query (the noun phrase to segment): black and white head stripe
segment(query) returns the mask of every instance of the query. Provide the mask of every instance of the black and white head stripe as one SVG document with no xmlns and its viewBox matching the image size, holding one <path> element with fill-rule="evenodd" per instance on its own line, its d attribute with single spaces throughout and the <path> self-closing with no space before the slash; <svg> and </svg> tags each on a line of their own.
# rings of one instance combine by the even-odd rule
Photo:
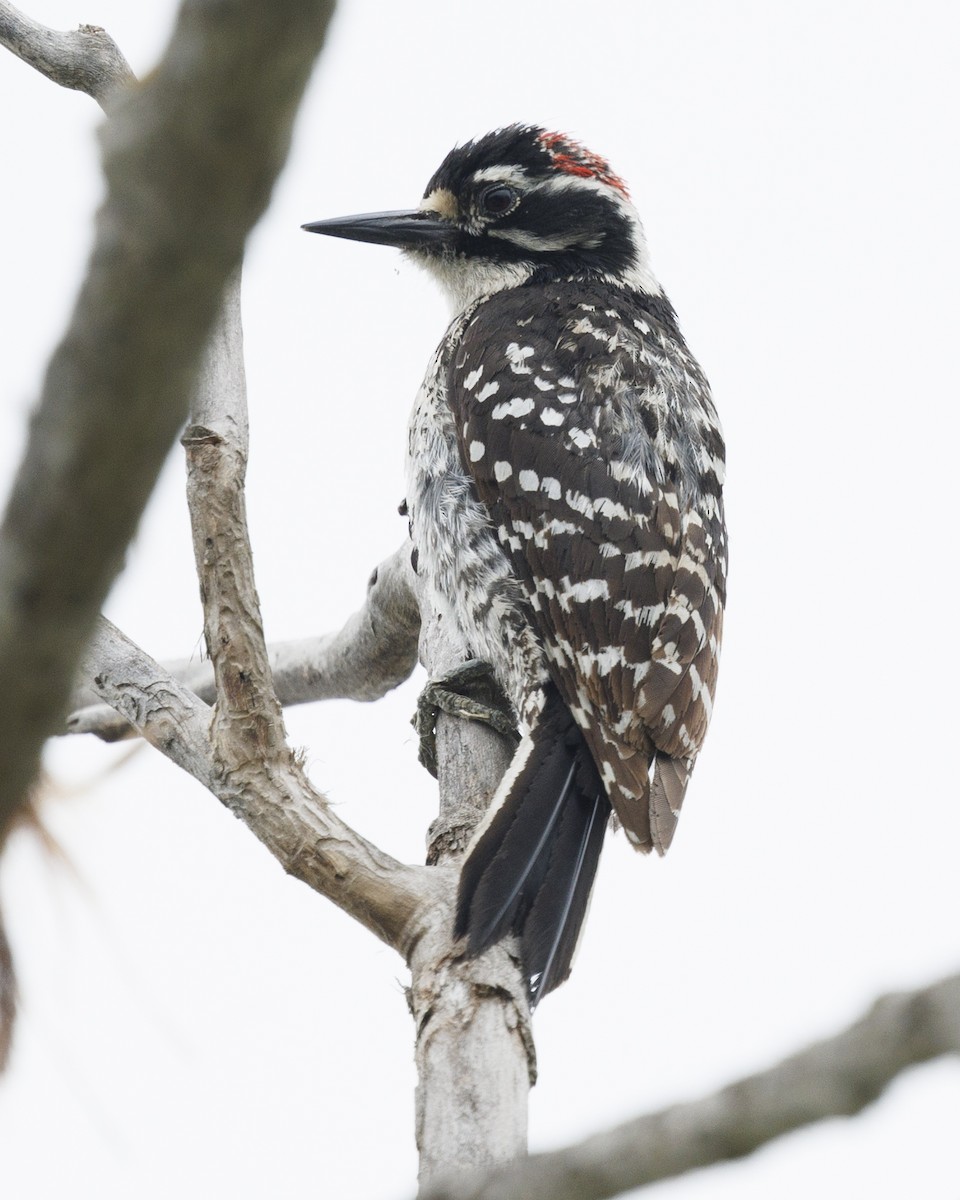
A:
<svg viewBox="0 0 960 1200">
<path fill-rule="evenodd" d="M 519 176 L 532 182 L 565 176 L 574 179 L 590 179 L 612 188 L 627 197 L 627 189 L 622 180 L 613 173 L 606 160 L 586 149 L 566 135 L 548 131 L 540 127 L 516 124 L 487 134 L 452 150 L 443 161 L 427 185 L 425 197 L 437 189 L 445 189 L 458 196 L 470 180 L 479 177 L 489 168 L 515 168 Z"/>
<path fill-rule="evenodd" d="M 451 151 L 428 183 L 421 207 L 456 224 L 461 234 L 449 249 L 461 257 L 495 260 L 504 264 L 527 264 L 558 277 L 584 272 L 620 276 L 632 270 L 638 271 L 638 284 L 654 294 L 658 289 L 646 265 L 646 249 L 641 227 L 624 185 L 605 160 L 564 135 L 533 126 L 515 125 L 483 136 Z"/>
</svg>

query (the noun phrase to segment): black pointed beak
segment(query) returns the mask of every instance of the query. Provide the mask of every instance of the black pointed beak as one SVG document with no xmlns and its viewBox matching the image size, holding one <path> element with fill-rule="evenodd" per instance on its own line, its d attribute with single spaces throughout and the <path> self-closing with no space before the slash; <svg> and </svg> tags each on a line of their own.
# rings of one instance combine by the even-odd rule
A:
<svg viewBox="0 0 960 1200">
<path fill-rule="evenodd" d="M 403 249 L 441 249 L 453 245 L 458 229 L 452 222 L 439 217 L 435 213 L 421 210 L 400 211 L 360 214 L 309 223 L 301 227 L 306 231 L 359 241 L 391 246 Z"/>
</svg>

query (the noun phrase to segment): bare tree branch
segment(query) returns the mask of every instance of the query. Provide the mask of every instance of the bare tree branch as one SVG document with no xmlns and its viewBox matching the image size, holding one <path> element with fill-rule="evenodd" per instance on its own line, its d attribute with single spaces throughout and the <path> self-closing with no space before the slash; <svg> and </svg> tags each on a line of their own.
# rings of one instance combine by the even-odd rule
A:
<svg viewBox="0 0 960 1200">
<path fill-rule="evenodd" d="M 59 726 L 80 655 L 166 454 L 186 416 L 189 393 L 226 278 L 239 261 L 246 234 L 263 209 L 287 150 L 292 120 L 329 18 L 332 0 L 222 0 L 218 4 L 195 0 L 184 5 L 165 57 L 147 82 L 118 96 L 102 136 L 108 195 L 98 217 L 94 251 L 69 329 L 50 363 L 26 452 L 0 532 L 0 726 L 0 837 L 35 773 L 41 744 Z M 49 39 L 31 43 L 31 62 L 40 62 Z M 21 29 L 19 50 L 29 41 Z"/>
<path fill-rule="evenodd" d="M 602 1200 L 705 1166 L 743 1157 L 783 1134 L 829 1117 L 855 1115 L 877 1099 L 896 1076 L 909 1067 L 945 1054 L 960 1052 L 960 974 L 917 991 L 884 996 L 856 1023 L 838 1035 L 813 1045 L 765 1071 L 747 1077 L 707 1097 L 635 1119 L 564 1149 L 539 1155 L 490 1171 L 449 1178 L 420 1192 L 420 1200 Z"/>
<path fill-rule="evenodd" d="M 445 892 L 448 909 L 452 884 L 449 875 L 401 865 L 369 844 L 331 813 L 324 799 L 312 790 L 287 742 L 281 708 L 275 692 L 263 634 L 244 501 L 248 433 L 238 277 L 227 288 L 222 309 L 199 374 L 190 423 L 182 439 L 187 453 L 188 481 L 187 491 L 204 613 L 205 637 L 215 676 L 217 697 L 211 721 L 212 751 L 218 771 L 212 790 L 278 857 L 286 869 L 335 901 L 402 953 L 408 952 L 413 925 L 428 899 L 435 903 Z"/>
<path fill-rule="evenodd" d="M 59 85 L 87 93 L 106 110 L 119 89 L 134 82 L 134 76 L 126 60 L 114 41 L 102 28 L 83 24 L 77 31 L 63 32 L 54 31 L 29 17 L 4 0 L 0 0 L 0 43 L 29 65 Z"/>
<path fill-rule="evenodd" d="M 191 407 L 191 422 L 183 435 L 188 467 L 188 498 L 204 612 L 205 636 L 216 682 L 216 700 L 212 709 L 164 673 L 163 669 L 104 620 L 84 664 L 96 690 L 157 747 L 206 786 L 249 827 L 288 871 L 339 905 L 404 955 L 420 935 L 423 913 L 451 908 L 452 873 L 403 866 L 370 844 L 332 814 L 324 798 L 311 787 L 287 741 L 281 709 L 275 693 L 263 633 L 244 503 L 248 432 L 238 271 L 225 287 L 222 306 L 199 371 Z"/>
<path fill-rule="evenodd" d="M 233 740 L 246 744 L 242 753 L 256 760 L 273 760 L 289 755 L 281 708 L 274 691 L 264 639 L 245 512 L 244 487 L 248 450 L 248 428 L 238 279 L 234 277 L 225 293 L 223 307 L 212 335 L 197 384 L 189 424 L 181 440 L 186 451 L 188 503 L 193 533 L 194 552 L 203 603 L 205 640 L 214 671 L 217 697 L 212 734 L 218 753 L 228 754 Z"/>
<path fill-rule="evenodd" d="M 263 210 L 287 151 L 294 114 L 325 33 L 334 0 L 217 0 L 186 0 L 169 45 L 155 73 L 135 90 L 118 86 L 130 76 L 122 56 L 109 57 L 102 37 L 57 35 L 27 19 L 2 0 L 0 14 L 3 42 L 49 76 L 92 91 L 112 112 L 101 138 L 108 195 L 98 215 L 94 249 L 69 328 L 50 362 L 25 453 L 0 530 L 0 761 L 0 846 L 11 827 L 37 769 L 42 742 L 60 726 L 78 662 L 168 450 L 186 416 L 188 397 L 227 277 L 239 262 L 246 235 Z M 88 45 L 95 59 L 89 71 L 68 65 Z"/>
<path fill-rule="evenodd" d="M 165 673 L 163 668 L 101 617 L 83 664 L 101 698 L 119 708 L 142 736 L 209 789 L 255 833 L 288 872 L 343 908 L 389 945 L 406 956 L 421 931 L 419 923 L 424 908 L 451 908 L 452 872 L 405 866 L 373 846 L 338 818 L 314 790 L 291 754 L 272 761 L 241 761 L 246 737 L 242 730 L 238 744 L 226 747 L 235 762 L 225 763 L 223 749 L 210 741 L 213 710 Z"/>
<path fill-rule="evenodd" d="M 266 645 L 277 696 L 283 707 L 330 699 L 345 699 L 363 702 L 376 701 L 409 677 L 417 662 L 417 647 L 420 619 L 412 584 L 409 544 L 405 544 L 372 572 L 364 605 L 336 633 Z M 67 719 L 65 733 L 74 734 L 91 733 L 110 743 L 134 734 L 132 727 L 110 705 L 96 704 L 93 689 L 79 688 L 71 699 L 74 710 Z M 163 670 L 209 704 L 217 698 L 213 669 L 209 660 L 195 658 L 162 663 Z"/>
<path fill-rule="evenodd" d="M 204 607 L 204 633 L 216 681 L 217 701 L 214 713 L 214 738 L 217 750 L 225 753 L 234 742 L 245 744 L 245 753 L 269 760 L 289 754 L 281 707 L 276 694 L 263 634 L 244 499 L 248 445 L 246 386 L 240 315 L 239 277 L 234 279 L 224 295 L 223 309 L 204 360 L 192 406 L 191 421 L 182 439 L 187 455 L 187 497 L 193 531 L 193 549 Z"/>
<path fill-rule="evenodd" d="M 14 608 L 34 609 L 35 596 L 14 594 L 25 586 L 42 587 L 50 578 L 49 563 L 43 561 L 41 552 L 31 556 L 30 547 L 9 536 L 10 513 L 0 530 L 0 674 L 13 690 L 9 700 L 20 708 L 18 724 L 4 735 L 12 742 L 6 755 L 0 748 L 0 772 L 11 765 L 13 774 L 0 783 L 0 852 L 15 821 L 29 812 L 28 787 L 35 771 L 45 724 L 50 721 L 52 705 L 63 702 L 56 696 L 56 684 L 64 682 L 55 675 L 50 690 L 45 677 L 25 688 L 23 676 L 15 667 L 35 668 L 36 656 L 24 655 L 15 642 L 28 624 Z M 87 25 L 74 33 L 58 33 L 29 18 L 5 0 L 0 0 L 0 43 L 31 66 L 63 86 L 88 92 L 105 109 L 133 79 L 132 71 L 112 39 L 101 30 Z M 0 1072 L 7 1065 L 16 1011 L 16 980 L 9 944 L 0 920 Z M 49 650 L 42 642 L 50 635 L 41 622 L 38 627 L 40 663 L 50 663 Z M 34 500 L 28 481 L 19 490 L 20 504 Z M 20 729 L 21 720 L 28 739 L 23 746 L 12 744 Z M 13 510 L 19 494 L 16 490 L 10 506 Z M 0 701 L 0 715 L 5 707 Z"/>
<path fill-rule="evenodd" d="M 216 780 L 217 768 L 211 750 L 210 731 L 213 709 L 164 672 L 161 667 L 106 618 L 100 617 L 81 664 L 81 672 L 90 677 L 97 692 L 110 704 L 149 742 L 189 773 L 212 790 Z"/>
</svg>

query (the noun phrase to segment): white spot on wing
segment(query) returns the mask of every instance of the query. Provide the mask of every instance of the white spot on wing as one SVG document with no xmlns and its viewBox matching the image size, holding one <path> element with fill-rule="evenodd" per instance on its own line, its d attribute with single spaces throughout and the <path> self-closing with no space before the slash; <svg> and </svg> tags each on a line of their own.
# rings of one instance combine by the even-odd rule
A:
<svg viewBox="0 0 960 1200">
<path fill-rule="evenodd" d="M 609 598 L 609 589 L 607 581 L 602 579 L 597 579 L 578 582 L 571 584 L 562 592 L 558 594 L 558 601 L 562 610 L 569 611 L 572 603 L 585 603 L 593 600 Z"/>
<path fill-rule="evenodd" d="M 609 587 L 607 581 L 603 579 L 596 579 L 575 583 L 566 591 L 566 595 L 575 601 L 582 602 L 597 599 L 609 598 Z"/>
<path fill-rule="evenodd" d="M 669 549 L 630 552 L 625 555 L 624 571 L 629 571 L 646 566 L 658 567 L 671 566 L 675 561 L 674 556 Z"/>
<path fill-rule="evenodd" d="M 501 419 L 505 417 L 521 417 L 530 413 L 535 407 L 534 401 L 529 398 L 516 397 L 508 401 L 501 402 L 494 406 L 491 416 L 495 419 Z"/>
<path fill-rule="evenodd" d="M 490 381 L 483 386 L 477 394 L 477 400 L 483 402 L 500 391 L 500 384 L 494 381 Z"/>
<path fill-rule="evenodd" d="M 594 671 L 601 677 L 607 676 L 614 667 L 624 662 L 624 656 L 622 650 L 615 646 L 606 646 L 598 651 L 584 651 L 577 654 L 576 659 L 577 664 L 583 674 L 588 675 Z"/>
<path fill-rule="evenodd" d="M 597 444 L 596 433 L 592 430 L 585 431 L 577 427 L 571 427 L 568 431 L 568 436 L 575 446 L 580 449 L 585 449 Z"/>
<path fill-rule="evenodd" d="M 514 342 L 509 344 L 506 350 L 506 357 L 512 371 L 516 374 L 532 374 L 532 368 L 526 365 L 525 360 L 534 354 L 534 348 L 530 346 L 520 347 L 518 343 Z"/>
</svg>

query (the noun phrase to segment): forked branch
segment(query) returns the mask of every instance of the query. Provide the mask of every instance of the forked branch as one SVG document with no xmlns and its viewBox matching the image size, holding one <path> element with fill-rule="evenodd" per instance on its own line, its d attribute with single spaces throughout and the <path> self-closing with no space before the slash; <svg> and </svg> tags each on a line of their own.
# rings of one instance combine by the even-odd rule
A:
<svg viewBox="0 0 960 1200">
<path fill-rule="evenodd" d="M 333 0 L 238 0 L 185 4 L 158 69 L 136 89 L 121 86 L 130 71 L 120 57 L 104 55 L 104 40 L 92 34 L 56 35 L 0 0 L 0 41 L 50 77 L 89 90 L 111 110 L 102 138 L 107 194 L 98 216 L 93 252 L 68 330 L 49 364 L 25 452 L 0 529 L 0 763 L 0 844 L 25 802 L 43 742 L 61 723 L 79 661 L 166 455 L 182 426 L 200 357 L 228 276 L 239 263 L 246 235 L 264 209 L 288 148 L 293 117 L 326 30 Z M 78 70 L 70 55 L 95 47 L 96 69 Z M 0 971 L 0 1011 L 9 1011 L 10 971 Z"/>
<path fill-rule="evenodd" d="M 227 279 L 240 260 L 247 233 L 263 210 L 286 154 L 293 118 L 325 31 L 332 0 L 226 0 L 184 5 L 165 56 L 146 82 L 116 92 L 102 137 L 107 194 L 99 213 L 92 256 L 68 331 L 53 356 L 0 533 L 0 723 L 0 840 L 4 835 L 37 769 L 41 744 L 60 725 L 81 654 L 169 448 L 183 424 L 198 364 Z M 6 3 L 0 3 L 7 43 L 37 66 L 58 42 L 48 30 L 41 35 Z"/>
<path fill-rule="evenodd" d="M 402 865 L 361 837 L 334 814 L 312 787 L 292 754 L 284 747 L 269 759 L 247 760 L 248 735 L 243 721 L 237 732 L 221 730 L 216 741 L 210 736 L 215 711 L 165 673 L 162 667 L 102 617 L 82 666 L 101 698 L 117 708 L 144 738 L 200 782 L 251 828 L 287 872 L 333 901 L 402 954 L 408 954 L 418 931 L 417 918 L 425 906 L 448 904 L 453 884 L 450 872 Z"/>
</svg>

